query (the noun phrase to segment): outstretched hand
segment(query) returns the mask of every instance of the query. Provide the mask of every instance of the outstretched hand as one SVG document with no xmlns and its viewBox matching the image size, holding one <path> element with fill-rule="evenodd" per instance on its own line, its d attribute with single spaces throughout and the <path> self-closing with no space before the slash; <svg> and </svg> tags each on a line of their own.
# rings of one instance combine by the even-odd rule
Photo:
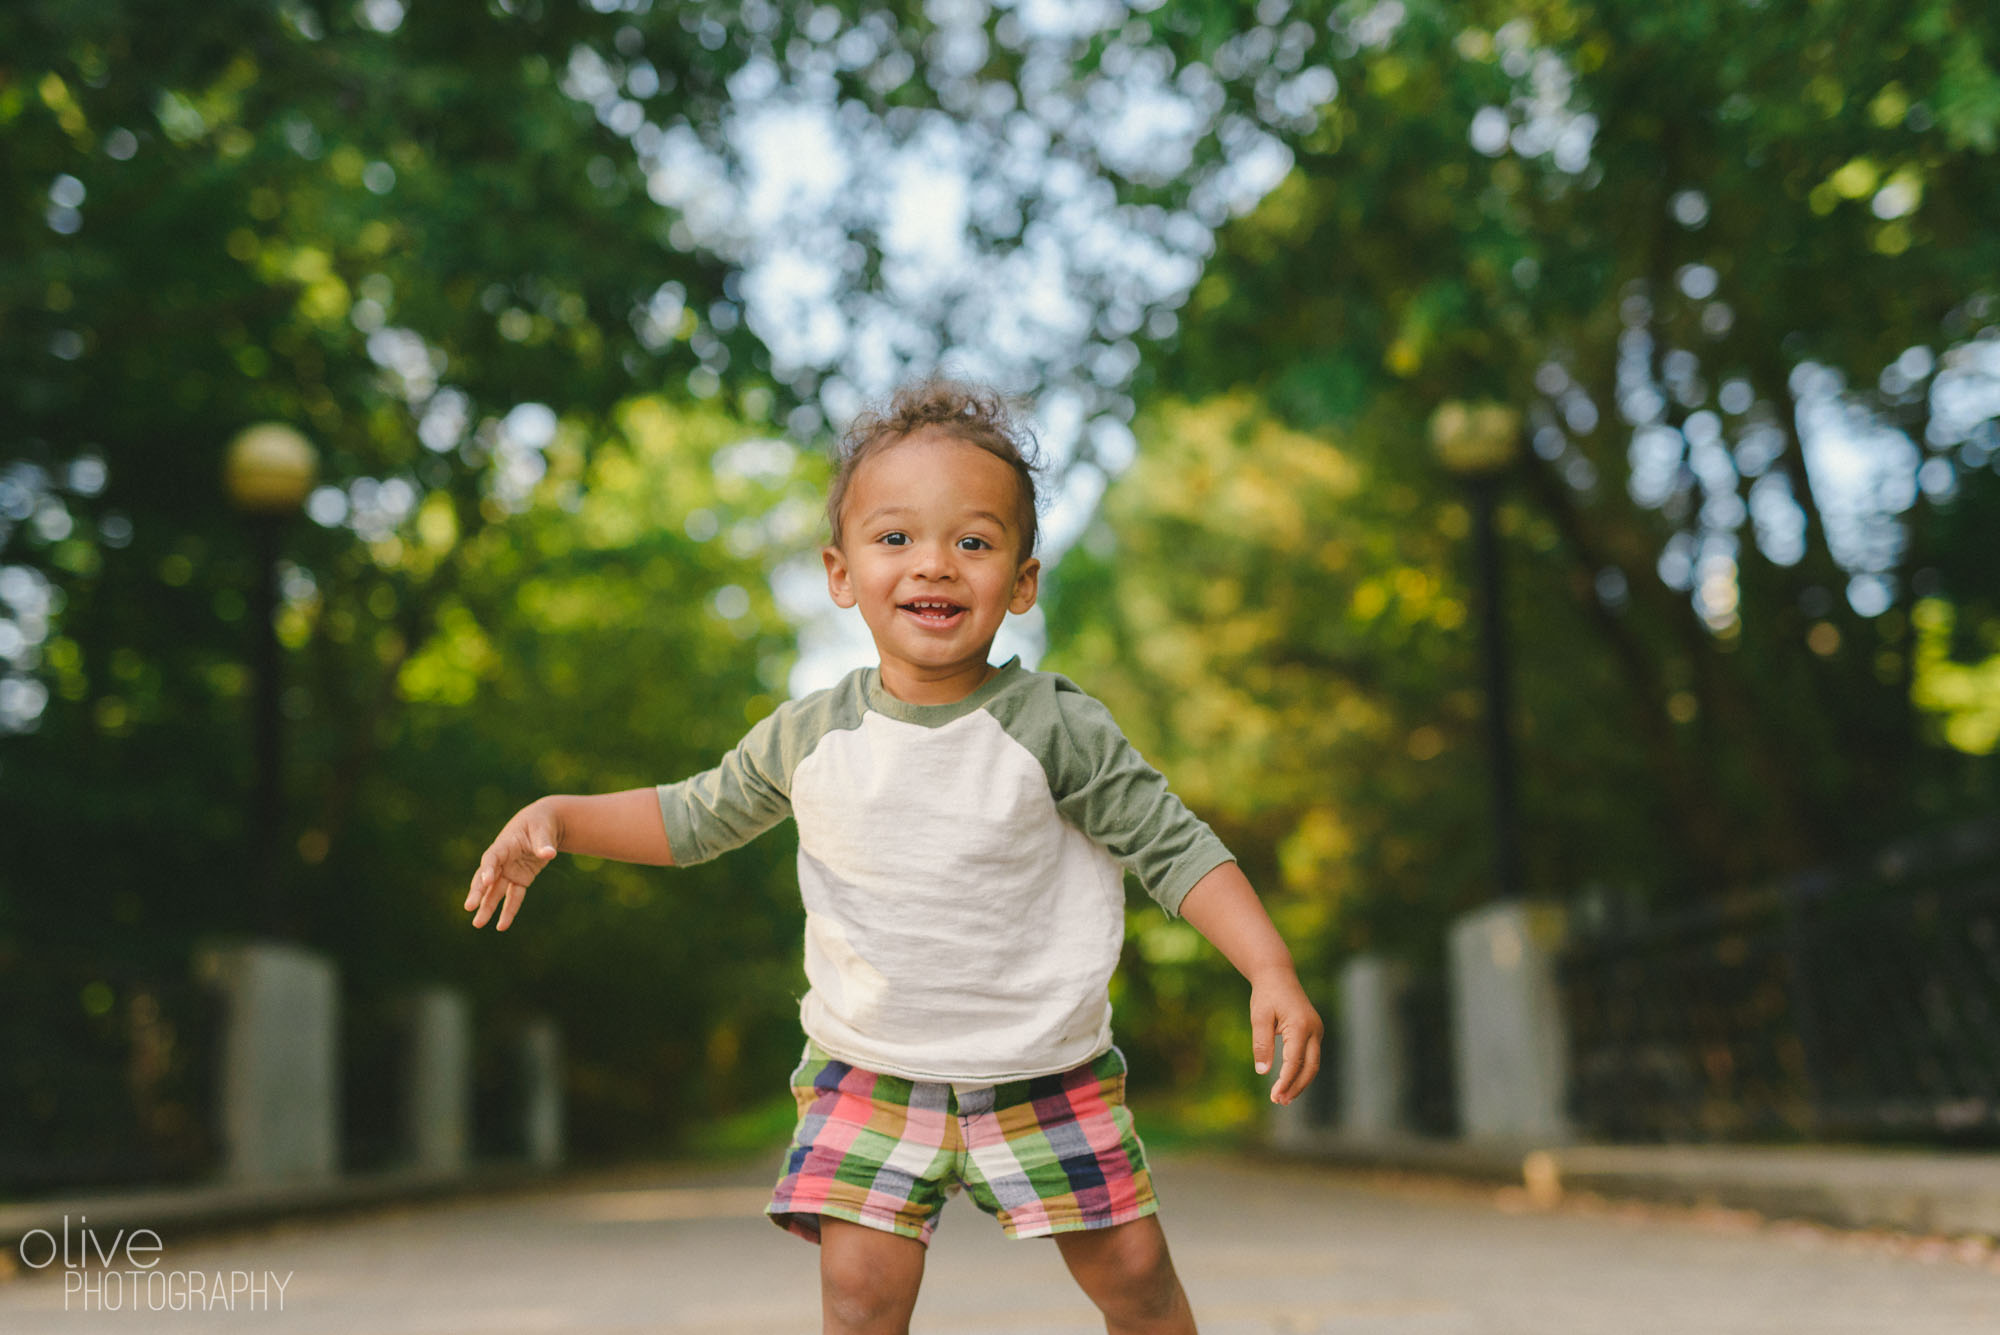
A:
<svg viewBox="0 0 2000 1335">
<path fill-rule="evenodd" d="M 529 884 L 555 857 L 561 844 L 560 831 L 552 814 L 539 802 L 518 811 L 486 850 L 472 879 L 464 907 L 473 913 L 472 926 L 483 927 L 500 910 L 496 930 L 506 931 L 519 911 Z"/>
<path fill-rule="evenodd" d="M 1319 1070 L 1323 1023 L 1294 972 L 1288 969 L 1253 979 L 1250 1003 L 1255 1070 L 1260 1074 L 1268 1073 L 1273 1059 L 1274 1038 L 1282 1041 L 1283 1057 L 1279 1076 L 1270 1093 L 1272 1102 L 1288 1106 L 1312 1081 Z"/>
<path fill-rule="evenodd" d="M 1260 1075 L 1270 1072 L 1276 1041 L 1283 1041 L 1283 1065 L 1269 1096 L 1275 1104 L 1288 1105 L 1304 1090 L 1319 1070 L 1323 1024 L 1299 980 L 1290 953 L 1246 877 L 1233 860 L 1216 865 L 1189 890 L 1181 902 L 1181 915 L 1226 956 L 1251 984 L 1250 1010 L 1255 1068 Z"/>
</svg>

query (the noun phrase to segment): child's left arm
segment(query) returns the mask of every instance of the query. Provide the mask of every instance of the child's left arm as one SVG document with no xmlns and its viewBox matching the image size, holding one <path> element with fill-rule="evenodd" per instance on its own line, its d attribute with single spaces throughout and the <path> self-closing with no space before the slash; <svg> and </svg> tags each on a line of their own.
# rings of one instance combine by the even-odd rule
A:
<svg viewBox="0 0 2000 1335">
<path fill-rule="evenodd" d="M 1181 916 L 1217 947 L 1250 983 L 1254 1062 L 1260 1075 L 1270 1070 L 1274 1035 L 1283 1040 L 1284 1052 L 1280 1076 L 1270 1092 L 1273 1103 L 1290 1104 L 1314 1078 L 1319 1067 L 1323 1024 L 1297 977 L 1292 956 L 1248 880 L 1235 862 L 1225 862 L 1205 874 L 1188 892 L 1180 906 Z"/>
</svg>

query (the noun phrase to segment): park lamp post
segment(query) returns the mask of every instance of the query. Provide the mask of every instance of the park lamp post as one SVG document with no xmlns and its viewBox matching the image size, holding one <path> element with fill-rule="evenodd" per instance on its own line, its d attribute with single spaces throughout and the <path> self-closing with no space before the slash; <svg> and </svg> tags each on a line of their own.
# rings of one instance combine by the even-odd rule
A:
<svg viewBox="0 0 2000 1335">
<path fill-rule="evenodd" d="M 242 430 L 228 446 L 223 477 L 232 504 L 247 517 L 254 541 L 256 573 L 251 607 L 254 689 L 252 794 L 250 804 L 253 887 L 260 900 L 265 929 L 276 938 L 289 937 L 294 926 L 290 906 L 279 886 L 278 851 L 283 813 L 281 755 L 280 656 L 274 621 L 277 608 L 279 541 L 284 523 L 298 512 L 315 478 L 318 454 L 301 433 L 281 423 L 260 423 Z"/>
<path fill-rule="evenodd" d="M 1500 481 L 1520 456 L 1522 421 L 1519 411 L 1502 403 L 1446 401 L 1435 410 L 1430 422 L 1431 443 L 1438 461 L 1465 485 L 1472 514 L 1480 604 L 1483 689 L 1489 765 L 1494 874 L 1499 898 L 1513 901 L 1522 895 L 1514 753 L 1510 726 L 1511 708 L 1502 590 L 1502 565 L 1495 527 L 1495 510 Z"/>
</svg>

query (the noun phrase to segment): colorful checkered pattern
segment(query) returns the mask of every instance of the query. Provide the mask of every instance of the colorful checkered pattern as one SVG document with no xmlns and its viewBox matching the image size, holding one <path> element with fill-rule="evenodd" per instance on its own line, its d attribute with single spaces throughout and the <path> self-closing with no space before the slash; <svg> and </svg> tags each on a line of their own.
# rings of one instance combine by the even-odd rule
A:
<svg viewBox="0 0 2000 1335">
<path fill-rule="evenodd" d="M 847 1220 L 928 1242 L 947 1196 L 961 1188 L 1014 1238 L 1127 1223 L 1157 1211 L 1144 1151 L 1124 1102 L 1126 1063 L 1115 1047 L 1088 1063 L 1058 1074 L 990 1086 L 916 1081 L 854 1068 L 810 1044 L 791 1084 L 801 1113 L 785 1167 L 767 1210 L 777 1225 L 817 1243 L 821 1215 Z"/>
</svg>

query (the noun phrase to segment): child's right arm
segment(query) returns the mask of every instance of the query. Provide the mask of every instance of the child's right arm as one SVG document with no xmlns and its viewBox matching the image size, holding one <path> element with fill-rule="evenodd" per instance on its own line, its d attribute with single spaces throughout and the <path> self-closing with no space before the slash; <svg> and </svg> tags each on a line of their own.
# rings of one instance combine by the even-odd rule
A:
<svg viewBox="0 0 2000 1335">
<path fill-rule="evenodd" d="M 538 799 L 512 817 L 483 855 L 469 887 L 465 908 L 473 913 L 472 926 L 481 927 L 500 909 L 496 930 L 507 930 L 519 910 L 528 885 L 559 851 L 655 866 L 673 865 L 674 857 L 664 826 L 657 789 L 648 787 L 594 796 L 554 795 Z"/>
</svg>

